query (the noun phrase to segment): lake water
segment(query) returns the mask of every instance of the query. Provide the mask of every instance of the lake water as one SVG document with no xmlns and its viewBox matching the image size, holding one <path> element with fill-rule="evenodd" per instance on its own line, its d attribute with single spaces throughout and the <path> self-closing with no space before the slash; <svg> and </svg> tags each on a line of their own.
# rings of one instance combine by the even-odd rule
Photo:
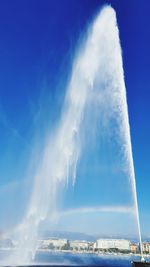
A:
<svg viewBox="0 0 150 267">
<path fill-rule="evenodd" d="M 92 254 L 82 254 L 80 253 L 78 254 L 66 252 L 65 253 L 61 252 L 46 252 L 42 251 L 44 252 L 38 252 L 36 255 L 35 260 L 32 264 L 35 266 L 42 265 L 67 265 L 90 266 L 111 267 L 131 267 L 131 261 L 134 260 L 139 260 L 139 257 L 122 255 L 104 255 L 98 254 L 100 255 Z M 7 257 L 10 251 L 2 251 L 1 249 L 0 254 L 0 266 L 4 266 L 2 263 L 4 259 L 7 259 Z"/>
<path fill-rule="evenodd" d="M 37 253 L 36 257 L 35 258 L 35 262 L 39 263 L 43 263 L 46 264 L 50 263 L 53 265 L 77 265 L 81 266 L 86 265 L 97 266 L 120 267 L 118 266 L 126 267 L 130 267 L 131 265 L 131 261 L 134 259 L 138 259 L 138 257 L 129 256 L 113 255 L 102 255 L 90 254 L 86 254 L 60 253 L 54 253 L 48 252 L 50 253 L 44 252 L 40 253 Z"/>
</svg>

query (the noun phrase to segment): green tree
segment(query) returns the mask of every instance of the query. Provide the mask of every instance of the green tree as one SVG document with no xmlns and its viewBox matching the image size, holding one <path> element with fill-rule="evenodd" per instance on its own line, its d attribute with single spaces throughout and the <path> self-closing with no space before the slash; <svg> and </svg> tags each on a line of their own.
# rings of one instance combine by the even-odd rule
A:
<svg viewBox="0 0 150 267">
<path fill-rule="evenodd" d="M 67 243 L 62 246 L 62 250 L 70 250 L 71 249 L 69 241 L 67 241 Z"/>
<path fill-rule="evenodd" d="M 53 250 L 55 248 L 53 244 L 54 243 L 50 243 L 48 246 L 48 250 L 49 249 Z"/>
</svg>

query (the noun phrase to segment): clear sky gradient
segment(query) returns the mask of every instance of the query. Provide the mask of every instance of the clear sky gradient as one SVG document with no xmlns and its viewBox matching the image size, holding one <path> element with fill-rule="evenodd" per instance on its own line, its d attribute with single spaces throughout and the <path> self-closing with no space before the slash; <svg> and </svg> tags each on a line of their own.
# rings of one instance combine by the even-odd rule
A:
<svg viewBox="0 0 150 267">
<path fill-rule="evenodd" d="M 91 21 L 102 5 L 109 3 L 114 7 L 116 11 L 122 49 L 124 70 L 127 95 L 133 152 L 136 175 L 138 197 L 142 230 L 143 234 L 150 235 L 150 214 L 149 210 L 150 200 L 149 192 L 150 184 L 150 166 L 149 162 L 150 148 L 150 125 L 149 121 L 150 113 L 150 27 L 150 17 L 149 15 L 150 5 L 149 1 L 125 0 L 127 1 L 81 0 L 65 0 L 61 1 L 55 0 L 46 0 L 42 1 L 36 0 L 18 1 L 4 0 L 0 2 L 0 207 L 1 211 L 0 218 L 0 230 L 4 228 L 10 218 L 15 218 L 12 224 L 19 222 L 25 208 L 24 201 L 30 192 L 31 181 L 30 183 L 29 159 L 36 140 L 41 140 L 37 151 L 37 155 L 44 142 L 44 138 L 46 130 L 52 128 L 52 122 L 56 121 L 59 117 L 61 112 L 61 105 L 64 95 L 74 53 L 81 37 Z M 18 210 L 13 208 L 18 206 Z"/>
</svg>

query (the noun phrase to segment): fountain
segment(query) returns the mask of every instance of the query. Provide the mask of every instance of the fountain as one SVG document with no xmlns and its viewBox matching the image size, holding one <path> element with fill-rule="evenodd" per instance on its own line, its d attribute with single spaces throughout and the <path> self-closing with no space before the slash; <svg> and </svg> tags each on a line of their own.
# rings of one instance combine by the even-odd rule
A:
<svg viewBox="0 0 150 267">
<path fill-rule="evenodd" d="M 8 263 L 12 265 L 29 265 L 36 252 L 37 246 L 36 241 L 40 222 L 49 216 L 51 224 L 59 217 L 58 206 L 61 192 L 70 184 L 75 185 L 76 181 L 76 172 L 78 164 L 83 154 L 82 135 L 85 127 L 84 118 L 87 111 L 87 107 L 92 104 L 92 99 L 96 99 L 99 112 L 95 116 L 101 115 L 101 120 L 105 119 L 106 124 L 115 119 L 115 125 L 117 125 L 117 134 L 118 144 L 122 146 L 120 156 L 124 164 L 124 168 L 127 175 L 132 193 L 133 205 L 129 210 L 136 216 L 139 239 L 141 245 L 141 237 L 136 188 L 135 176 L 130 133 L 124 76 L 122 62 L 121 50 L 115 12 L 110 6 L 104 6 L 96 17 L 88 31 L 87 36 L 80 46 L 76 54 L 73 64 L 72 72 L 66 93 L 65 101 L 61 118 L 57 125 L 56 129 L 50 134 L 42 153 L 40 162 L 34 177 L 34 185 L 28 209 L 20 226 L 18 237 L 19 247 L 8 260 Z M 105 107 L 109 107 L 109 112 Z M 141 247 L 141 256 L 142 254 L 142 245 Z"/>
</svg>

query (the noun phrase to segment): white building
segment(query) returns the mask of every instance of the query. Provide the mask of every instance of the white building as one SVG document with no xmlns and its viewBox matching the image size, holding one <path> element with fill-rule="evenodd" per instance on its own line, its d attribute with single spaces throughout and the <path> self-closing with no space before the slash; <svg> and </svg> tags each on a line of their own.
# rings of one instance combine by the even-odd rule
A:
<svg viewBox="0 0 150 267">
<path fill-rule="evenodd" d="M 150 254 L 150 242 L 143 242 L 142 244 L 142 248 L 144 253 Z"/>
<path fill-rule="evenodd" d="M 68 240 L 66 239 L 48 238 L 50 239 L 40 240 L 39 241 L 40 247 L 45 248 L 45 249 L 50 247 L 51 246 L 52 246 L 56 249 L 60 249 L 64 246 L 68 244 Z"/>
<path fill-rule="evenodd" d="M 130 241 L 123 239 L 98 239 L 96 242 L 96 248 L 99 249 L 113 249 L 126 250 L 130 250 Z"/>
<path fill-rule="evenodd" d="M 70 247 L 74 250 L 88 250 L 89 248 L 89 242 L 85 241 L 84 241 L 77 240 L 73 241 L 68 242 L 70 243 Z"/>
</svg>

